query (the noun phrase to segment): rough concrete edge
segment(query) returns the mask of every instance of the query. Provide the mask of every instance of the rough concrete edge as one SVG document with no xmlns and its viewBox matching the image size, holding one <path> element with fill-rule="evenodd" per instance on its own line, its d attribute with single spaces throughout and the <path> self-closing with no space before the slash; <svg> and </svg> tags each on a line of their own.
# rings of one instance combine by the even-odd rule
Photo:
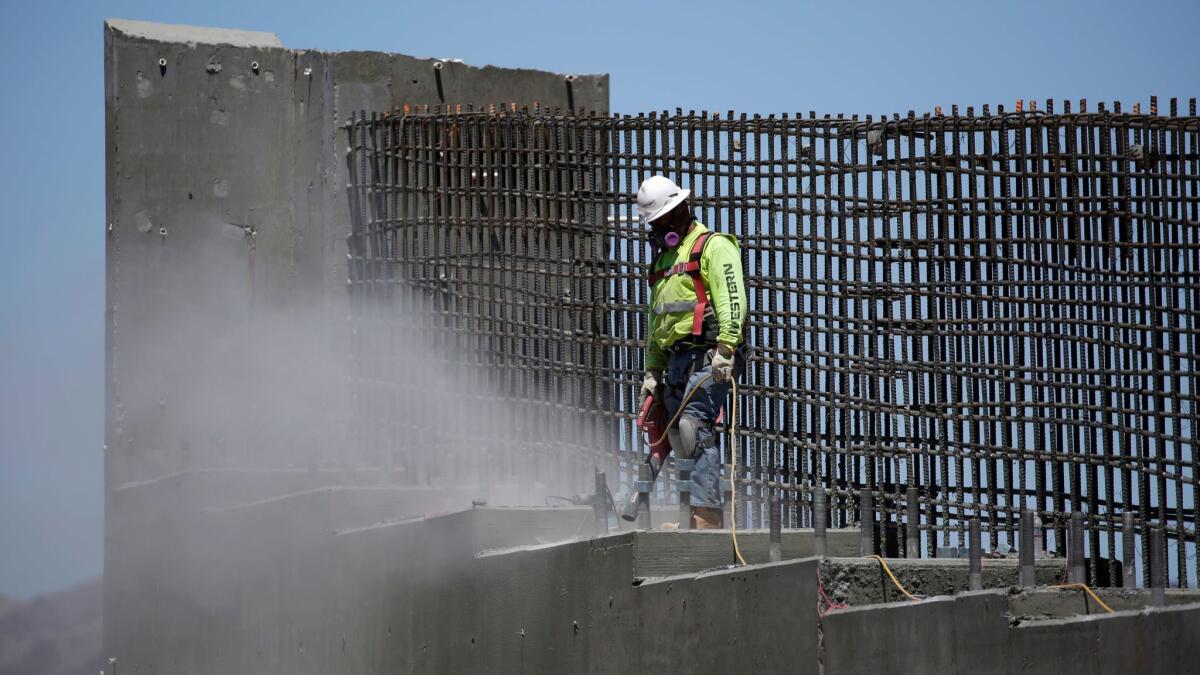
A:
<svg viewBox="0 0 1200 675">
<path fill-rule="evenodd" d="M 815 557 L 798 558 L 774 562 L 760 563 L 741 565 L 733 565 L 725 567 L 701 571 L 692 576 L 698 580 L 726 575 L 779 568 L 815 562 L 819 564 L 820 558 Z"/>
<path fill-rule="evenodd" d="M 565 77 L 572 76 L 577 79 L 584 78 L 601 80 L 607 89 L 610 73 L 576 73 L 545 70 L 533 68 L 503 66 L 492 64 L 477 65 L 468 63 L 458 59 L 420 56 L 398 52 L 365 50 L 328 51 L 317 49 L 301 49 L 301 51 L 352 57 L 362 55 L 376 56 L 382 54 L 386 56 L 409 58 L 419 62 L 425 62 L 431 66 L 436 63 L 450 64 L 479 71 L 496 70 L 508 73 L 527 73 L 537 75 L 544 75 L 548 74 Z"/>
<path fill-rule="evenodd" d="M 779 567 L 784 567 L 812 561 L 819 561 L 818 557 L 808 557 L 784 560 L 777 562 L 758 563 L 743 565 L 732 565 L 702 570 L 692 573 L 686 573 L 664 576 L 642 577 L 635 577 L 637 587 L 652 586 L 664 583 L 674 583 L 682 581 L 689 581 L 748 571 L 755 571 Z"/>
<path fill-rule="evenodd" d="M 115 18 L 109 18 L 104 21 L 105 28 L 124 37 L 166 43 L 206 44 L 253 48 L 285 48 L 278 37 L 274 32 L 255 31 L 152 22 Z"/>
<path fill-rule="evenodd" d="M 842 615 L 865 611 L 892 610 L 934 603 L 954 602 L 958 595 L 940 595 L 927 597 L 916 601 L 907 600 L 888 603 L 875 603 L 860 605 L 854 605 L 843 608 L 830 609 L 824 616 Z M 989 591 L 977 591 L 985 593 Z"/>
<path fill-rule="evenodd" d="M 334 530 L 334 535 L 346 535 L 375 530 L 387 529 L 392 527 L 436 520 L 444 518 L 460 516 L 465 513 L 470 513 L 474 509 L 466 508 L 461 510 L 431 514 L 392 518 L 368 525 Z"/>
<path fill-rule="evenodd" d="M 592 513 L 594 508 L 589 505 L 552 506 L 540 505 L 509 505 L 487 504 L 479 504 L 472 507 L 476 510 L 481 512 L 492 511 L 502 512 L 521 511 L 542 512 L 555 511 L 573 511 Z"/>
<path fill-rule="evenodd" d="M 341 469 L 331 468 L 321 468 L 314 470 L 304 467 L 199 467 L 170 472 L 142 480 L 128 481 L 112 487 L 111 491 L 122 491 L 129 490 L 175 479 L 192 476 L 229 474 L 233 475 L 246 474 L 279 474 L 296 475 L 314 473 L 342 473 Z"/>
<path fill-rule="evenodd" d="M 885 558 L 889 566 L 895 569 L 924 567 L 968 567 L 970 561 L 966 558 Z M 833 564 L 878 564 L 877 559 L 858 556 L 850 557 L 826 556 L 823 560 Z M 983 567 L 986 572 L 988 565 L 1002 568 L 1019 567 L 1019 560 L 1011 558 L 983 559 Z M 1062 568 L 1065 562 L 1065 558 L 1048 558 L 1035 561 L 1035 568 Z"/>
<path fill-rule="evenodd" d="M 582 537 L 570 538 L 555 542 L 536 544 L 529 544 L 516 546 L 481 550 L 473 555 L 477 559 L 495 557 L 515 553 L 544 550 L 561 546 L 580 543 L 588 543 L 592 549 L 598 548 L 608 548 L 616 546 L 632 545 L 634 532 L 621 532 L 592 537 Z M 623 542 L 618 539 L 624 539 L 629 540 Z"/>
<path fill-rule="evenodd" d="M 415 488 L 407 486 L 365 486 L 343 485 L 327 485 L 273 496 L 257 500 L 235 504 L 215 507 L 208 507 L 204 509 L 204 513 L 221 513 L 255 507 L 266 504 L 300 498 L 314 494 L 343 492 L 352 493 L 377 492 L 394 492 L 398 494 L 414 490 L 417 495 L 428 491 L 424 488 Z M 464 510 L 470 510 L 470 506 L 458 511 L 448 511 L 431 514 L 427 514 L 416 519 L 426 519 L 438 516 L 454 514 Z"/>
<path fill-rule="evenodd" d="M 1016 630 L 1066 624 L 1100 621 L 1113 618 L 1136 616 L 1200 610 L 1200 602 L 1161 607 L 1148 607 L 1117 611 L 1112 613 L 1107 612 L 1094 614 L 1042 619 L 1029 619 L 1013 625 L 1009 628 Z"/>
<path fill-rule="evenodd" d="M 204 44 L 251 48 L 286 48 L 275 32 L 271 32 L 163 23 L 117 18 L 108 18 L 103 22 L 106 29 L 123 37 L 167 44 Z M 309 48 L 295 48 L 295 53 L 309 53 L 321 56 L 336 55 L 352 56 L 357 55 L 404 57 L 432 65 L 436 63 L 450 63 L 486 74 L 490 71 L 501 71 L 511 74 L 552 75 L 567 78 L 596 80 L 603 86 L 607 97 L 610 75 L 606 73 L 576 73 L 529 68 L 500 66 L 492 64 L 474 65 L 455 59 L 416 56 L 399 52 L 360 50 L 334 51 Z"/>
</svg>

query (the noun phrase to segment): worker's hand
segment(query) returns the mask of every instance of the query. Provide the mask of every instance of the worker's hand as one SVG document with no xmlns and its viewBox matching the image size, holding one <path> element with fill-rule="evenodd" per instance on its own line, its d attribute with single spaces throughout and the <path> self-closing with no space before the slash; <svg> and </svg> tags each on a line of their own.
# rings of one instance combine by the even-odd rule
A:
<svg viewBox="0 0 1200 675">
<path fill-rule="evenodd" d="M 655 370 L 647 370 L 644 374 L 643 381 L 639 393 L 637 410 L 640 411 L 647 397 L 657 396 L 662 376 L 661 371 Z"/>
<path fill-rule="evenodd" d="M 710 351 L 710 355 L 713 380 L 718 383 L 725 383 L 730 381 L 733 376 L 734 361 L 735 357 L 734 350 L 726 344 L 719 344 L 716 348 Z"/>
</svg>

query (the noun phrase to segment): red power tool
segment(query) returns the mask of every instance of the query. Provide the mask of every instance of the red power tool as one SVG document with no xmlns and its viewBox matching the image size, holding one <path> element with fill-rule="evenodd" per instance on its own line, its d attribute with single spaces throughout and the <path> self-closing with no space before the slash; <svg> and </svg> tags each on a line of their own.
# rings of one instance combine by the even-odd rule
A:
<svg viewBox="0 0 1200 675">
<path fill-rule="evenodd" d="M 646 435 L 651 449 L 646 461 L 651 470 L 651 482 L 655 481 L 671 449 L 667 433 L 668 423 L 665 406 L 661 404 L 652 396 L 647 396 L 641 408 L 636 424 Z M 626 521 L 636 521 L 638 509 L 637 494 L 635 490 L 627 498 L 620 515 Z"/>
</svg>

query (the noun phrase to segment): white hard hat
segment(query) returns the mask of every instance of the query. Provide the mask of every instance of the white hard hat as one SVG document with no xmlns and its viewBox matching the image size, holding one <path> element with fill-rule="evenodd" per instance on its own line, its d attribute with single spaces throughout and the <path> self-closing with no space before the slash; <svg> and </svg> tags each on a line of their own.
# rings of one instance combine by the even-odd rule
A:
<svg viewBox="0 0 1200 675">
<path fill-rule="evenodd" d="M 690 195 L 690 190 L 679 188 L 672 180 L 660 175 L 655 175 L 641 183 L 637 196 L 637 202 L 639 221 L 642 225 L 649 223 L 664 215 L 681 203 Z"/>
</svg>

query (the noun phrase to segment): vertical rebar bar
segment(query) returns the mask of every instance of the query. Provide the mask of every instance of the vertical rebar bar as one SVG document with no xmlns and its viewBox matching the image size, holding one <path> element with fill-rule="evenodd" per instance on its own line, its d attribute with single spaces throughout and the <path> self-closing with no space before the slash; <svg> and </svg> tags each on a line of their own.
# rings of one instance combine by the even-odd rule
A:
<svg viewBox="0 0 1200 675">
<path fill-rule="evenodd" d="M 1137 587 L 1137 574 L 1135 554 L 1135 534 L 1134 513 L 1126 511 L 1122 515 L 1122 587 L 1131 589 Z"/>
<path fill-rule="evenodd" d="M 768 499 L 769 503 L 769 560 L 772 562 L 779 562 L 782 558 L 782 550 L 781 501 L 780 496 L 776 493 L 772 493 Z"/>
<path fill-rule="evenodd" d="M 1020 518 L 1019 563 L 1020 567 L 1019 576 L 1019 582 L 1022 587 L 1036 586 L 1036 577 L 1034 539 L 1034 514 L 1028 510 L 1022 510 Z"/>
<path fill-rule="evenodd" d="M 1087 583 L 1084 555 L 1084 537 L 1083 518 L 1082 514 L 1076 511 L 1071 513 L 1069 523 L 1069 540 L 1067 549 L 1068 559 L 1068 583 Z"/>
<path fill-rule="evenodd" d="M 814 556 L 823 558 L 826 554 L 827 546 L 827 512 L 826 499 L 824 487 L 818 483 L 814 489 L 812 500 L 812 514 L 814 549 Z"/>
<path fill-rule="evenodd" d="M 1163 527 L 1155 527 L 1150 532 L 1150 604 L 1154 607 L 1163 607 L 1166 600 L 1166 586 L 1168 586 L 1168 579 L 1166 579 L 1166 545 L 1163 541 Z"/>
<path fill-rule="evenodd" d="M 595 482 L 595 491 L 593 497 L 593 504 L 594 530 L 597 535 L 606 534 L 609 530 L 608 507 L 608 490 L 605 472 L 597 470 L 594 472 Z"/>
<path fill-rule="evenodd" d="M 907 513 L 906 536 L 906 558 L 920 558 L 920 507 L 918 490 L 915 486 L 907 487 L 906 501 Z"/>
<path fill-rule="evenodd" d="M 875 554 L 874 539 L 874 513 L 872 493 L 868 487 L 862 487 L 859 493 L 860 540 L 860 555 L 865 557 Z"/>
<path fill-rule="evenodd" d="M 969 523 L 969 541 L 968 545 L 969 567 L 969 590 L 982 590 L 982 547 L 980 518 L 974 516 Z"/>
<path fill-rule="evenodd" d="M 1159 527 L 1154 527 L 1150 532 L 1149 540 L 1150 544 L 1151 572 L 1151 605 L 1157 607 L 1162 607 L 1165 603 L 1165 589 L 1168 584 L 1167 575 L 1165 545 L 1163 539 L 1163 530 Z"/>
</svg>

